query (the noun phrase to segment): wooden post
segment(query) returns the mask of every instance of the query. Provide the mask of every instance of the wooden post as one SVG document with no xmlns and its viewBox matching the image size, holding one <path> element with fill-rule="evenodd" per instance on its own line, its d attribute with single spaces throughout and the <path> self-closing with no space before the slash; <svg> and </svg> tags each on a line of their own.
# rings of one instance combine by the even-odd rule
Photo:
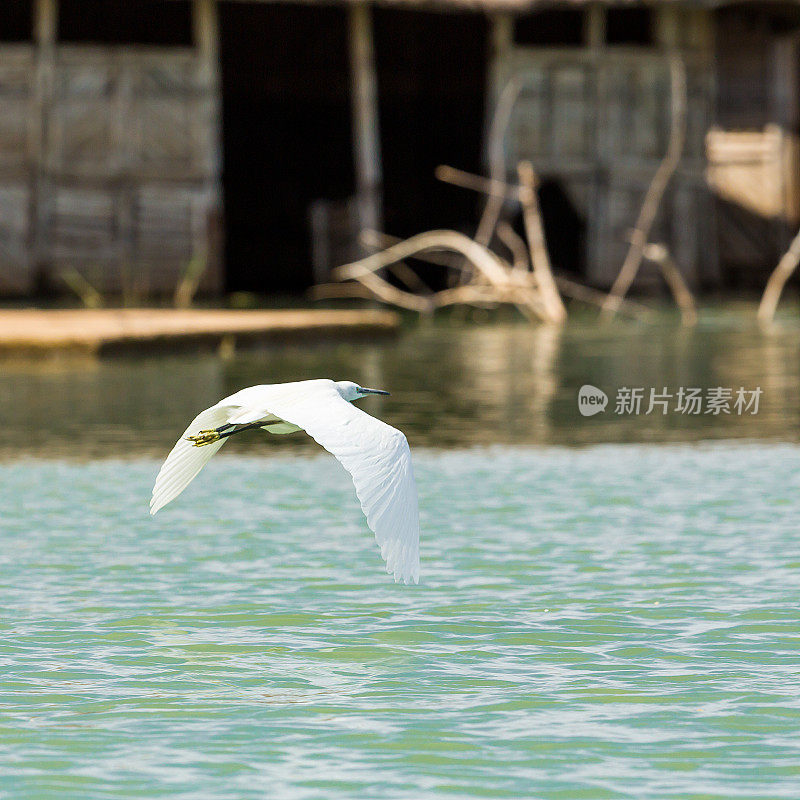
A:
<svg viewBox="0 0 800 800">
<path fill-rule="evenodd" d="M 680 50 L 683 46 L 682 27 L 682 21 L 686 19 L 688 13 L 687 9 L 663 6 L 657 10 L 655 25 L 655 38 L 659 46 L 669 52 Z"/>
<path fill-rule="evenodd" d="M 592 3 L 584 10 L 583 29 L 583 36 L 585 46 L 591 49 L 598 49 L 604 47 L 606 36 L 606 8 L 598 3 Z"/>
<path fill-rule="evenodd" d="M 53 103 L 55 86 L 57 29 L 58 25 L 58 0 L 35 0 L 33 25 L 34 31 L 36 73 L 35 96 L 35 135 L 34 168 L 31 175 L 30 232 L 31 236 L 30 243 L 35 269 L 40 275 L 46 267 L 47 253 L 47 218 L 50 199 L 47 189 L 47 151 L 48 125 Z"/>
<path fill-rule="evenodd" d="M 221 276 L 219 272 L 221 265 L 220 243 L 221 221 L 221 196 L 220 177 L 222 172 L 221 121 L 221 89 L 219 39 L 219 24 L 217 0 L 193 0 L 192 11 L 193 40 L 197 55 L 199 83 L 204 93 L 203 107 L 204 127 L 210 140 L 205 143 L 208 156 L 205 176 L 210 185 L 204 233 L 200 252 L 195 252 L 176 288 L 176 304 L 189 304 L 202 279 L 208 271 L 212 270 L 211 285 L 218 289 L 221 285 Z"/>
<path fill-rule="evenodd" d="M 514 19 L 508 12 L 492 15 L 490 70 L 489 74 L 488 111 L 485 133 L 486 148 L 484 155 L 488 171 L 493 181 L 504 181 L 506 177 L 505 148 L 505 135 L 512 111 L 520 90 L 520 84 L 516 79 L 507 77 L 513 47 Z M 489 194 L 475 234 L 475 240 L 482 245 L 488 245 L 494 235 L 496 225 L 504 207 L 504 198 Z"/>
<path fill-rule="evenodd" d="M 771 325 L 784 286 L 795 270 L 800 262 L 800 231 L 793 240 L 787 252 L 783 255 L 768 281 L 758 311 L 758 321 L 763 325 Z"/>
<path fill-rule="evenodd" d="M 349 45 L 350 49 L 354 152 L 360 229 L 382 230 L 382 173 L 380 149 L 377 96 L 377 81 L 375 69 L 371 9 L 366 2 L 354 2 L 349 7 Z"/>
<path fill-rule="evenodd" d="M 507 72 L 510 62 L 510 55 L 513 47 L 514 27 L 514 17 L 508 12 L 498 12 L 491 15 L 490 46 L 490 53 L 487 100 L 488 104 L 487 129 L 491 121 L 491 114 L 508 79 Z"/>
</svg>

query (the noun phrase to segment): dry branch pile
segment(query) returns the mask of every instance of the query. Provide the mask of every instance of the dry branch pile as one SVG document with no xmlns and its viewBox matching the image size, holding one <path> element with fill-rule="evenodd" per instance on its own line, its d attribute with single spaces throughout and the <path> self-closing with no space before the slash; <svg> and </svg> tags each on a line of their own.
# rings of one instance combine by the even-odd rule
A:
<svg viewBox="0 0 800 800">
<path fill-rule="evenodd" d="M 552 273 L 535 189 L 536 177 L 530 162 L 521 162 L 518 169 L 520 184 L 515 186 L 495 179 L 487 179 L 444 166 L 437 168 L 437 178 L 488 194 L 487 207 L 496 198 L 517 200 L 522 209 L 527 241 L 518 235 L 509 224 L 491 211 L 493 221 L 487 237 L 508 252 L 509 259 L 477 240 L 452 230 L 432 230 L 402 241 L 373 230 L 362 232 L 362 246 L 377 251 L 362 259 L 336 268 L 331 275 L 340 283 L 325 284 L 314 288 L 315 297 L 367 297 L 423 314 L 433 313 L 437 308 L 458 305 L 493 308 L 503 304 L 514 305 L 527 319 L 560 324 L 567 318 L 561 294 L 601 307 L 607 295 Z M 449 287 L 436 292 L 429 288 L 404 261 L 409 258 L 420 259 L 447 269 L 451 278 Z M 642 306 L 624 300 L 619 311 L 640 318 L 647 310 Z"/>
<path fill-rule="evenodd" d="M 644 258 L 657 264 L 682 313 L 683 324 L 694 324 L 697 317 L 692 294 L 664 244 L 648 243 L 649 233 L 668 182 L 681 157 L 685 137 L 686 79 L 682 61 L 675 55 L 669 60 L 672 80 L 672 124 L 667 153 L 646 195 L 635 227 L 630 235 L 631 247 L 609 295 L 553 273 L 536 193 L 537 179 L 532 163 L 524 160 L 517 165 L 518 184 L 507 183 L 503 141 L 522 86 L 520 79 L 514 77 L 502 92 L 489 131 L 490 178 L 485 178 L 443 165 L 436 169 L 437 179 L 484 194 L 487 200 L 474 239 L 452 230 L 432 230 L 401 241 L 376 231 L 362 231 L 362 245 L 374 253 L 333 270 L 332 277 L 341 282 L 314 287 L 315 297 L 364 296 L 426 315 L 448 305 L 469 305 L 487 308 L 505 304 L 514 305 L 527 319 L 559 324 L 568 317 L 561 295 L 602 307 L 605 316 L 623 313 L 640 318 L 648 309 L 624 298 Z M 448 288 L 434 292 L 403 259 L 419 259 L 448 269 Z M 524 240 L 502 216 L 507 205 L 514 205 L 522 211 L 525 234 Z"/>
</svg>

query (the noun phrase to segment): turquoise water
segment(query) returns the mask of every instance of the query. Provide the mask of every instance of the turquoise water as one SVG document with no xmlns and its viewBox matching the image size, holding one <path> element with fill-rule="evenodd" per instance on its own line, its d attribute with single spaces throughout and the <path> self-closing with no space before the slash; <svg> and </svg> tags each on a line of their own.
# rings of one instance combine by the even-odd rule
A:
<svg viewBox="0 0 800 800">
<path fill-rule="evenodd" d="M 711 444 L 479 449 L 417 452 L 424 535 L 420 586 L 395 585 L 385 575 L 344 473 L 330 457 L 217 458 L 177 502 L 151 520 L 146 499 L 159 462 L 151 459 L 81 462 L 24 460 L 0 465 L 3 493 L 0 796 L 35 798 L 469 798 L 797 798 L 800 794 L 800 670 L 798 663 L 800 588 L 800 445 L 728 442 Z"/>
<path fill-rule="evenodd" d="M 0 364 L 0 798 L 273 798 L 280 800 L 535 798 L 540 800 L 800 798 L 800 324 L 788 318 L 768 334 L 753 327 L 752 315 L 705 309 L 697 329 L 572 321 L 563 331 L 519 325 L 421 325 L 391 342 L 275 349 L 222 358 L 204 356 L 83 363 L 62 360 Z M 345 472 L 303 435 L 270 438 L 254 433 L 235 438 L 178 500 L 152 519 L 146 506 L 160 461 L 194 413 L 244 385 L 324 376 L 347 379 L 393 392 L 362 405 L 407 433 L 416 461 L 422 514 L 421 585 L 397 586 L 386 576 Z M 763 388 L 758 414 L 614 414 L 613 395 L 622 387 Z M 613 398 L 607 411 L 588 418 L 578 413 L 577 390 L 588 382 Z"/>
</svg>

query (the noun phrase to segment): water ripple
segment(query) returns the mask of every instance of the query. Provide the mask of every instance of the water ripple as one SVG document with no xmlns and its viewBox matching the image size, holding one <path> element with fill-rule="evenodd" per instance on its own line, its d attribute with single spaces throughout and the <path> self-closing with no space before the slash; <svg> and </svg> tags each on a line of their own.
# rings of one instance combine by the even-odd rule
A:
<svg viewBox="0 0 800 800">
<path fill-rule="evenodd" d="M 423 452 L 417 457 L 423 519 L 423 582 L 417 587 L 396 586 L 386 578 L 345 474 L 328 458 L 218 459 L 175 504 L 151 520 L 146 507 L 156 461 L 72 463 L 28 461 L 0 466 L 5 497 L 0 554 L 3 718 L 0 722 L 0 790 L 14 796 L 340 799 L 356 797 L 717 798 L 794 798 L 798 797 L 800 545 L 797 536 L 800 447 L 785 445 L 719 443 L 701 446 L 602 446 L 582 450 L 502 448 L 449 453 Z"/>
</svg>

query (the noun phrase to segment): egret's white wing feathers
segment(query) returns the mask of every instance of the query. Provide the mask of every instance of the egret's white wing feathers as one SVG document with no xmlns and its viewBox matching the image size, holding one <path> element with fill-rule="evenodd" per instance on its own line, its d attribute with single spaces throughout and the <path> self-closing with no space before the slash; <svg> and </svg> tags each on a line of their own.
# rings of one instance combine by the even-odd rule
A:
<svg viewBox="0 0 800 800">
<path fill-rule="evenodd" d="M 301 428 L 338 459 L 351 475 L 363 511 L 379 545 L 389 573 L 393 574 L 396 581 L 419 582 L 419 518 L 417 494 L 408 443 L 401 432 L 355 407 L 342 397 L 332 380 L 315 380 L 293 383 L 250 387 L 231 396 L 198 415 L 172 450 L 158 475 L 151 502 L 152 515 L 180 493 L 224 442 L 225 438 L 197 448 L 185 438 L 226 423 L 245 424 L 263 421 L 281 420 Z"/>
<path fill-rule="evenodd" d="M 150 513 L 154 515 L 157 511 L 180 494 L 225 442 L 224 438 L 202 447 L 195 447 L 186 437 L 196 435 L 202 430 L 212 429 L 226 423 L 230 409 L 219 404 L 203 411 L 195 418 L 175 445 L 162 466 L 157 476 L 150 504 Z"/>
<path fill-rule="evenodd" d="M 344 400 L 330 381 L 315 381 L 314 391 L 269 397 L 269 412 L 301 427 L 323 447 L 334 455 L 351 474 L 360 503 L 370 528 L 374 533 L 389 573 L 393 574 L 396 581 L 419 582 L 419 517 L 417 493 L 408 443 L 402 432 L 371 416 Z"/>
</svg>

